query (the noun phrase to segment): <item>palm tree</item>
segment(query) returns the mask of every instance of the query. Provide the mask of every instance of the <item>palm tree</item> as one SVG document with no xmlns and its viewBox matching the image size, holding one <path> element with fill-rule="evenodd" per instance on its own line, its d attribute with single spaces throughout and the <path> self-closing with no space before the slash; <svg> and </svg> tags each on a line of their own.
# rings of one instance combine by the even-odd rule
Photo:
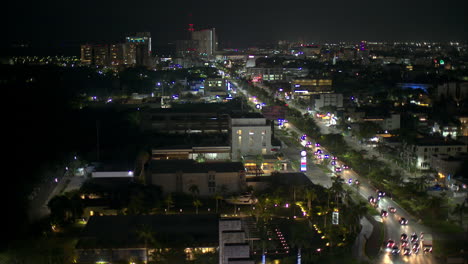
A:
<svg viewBox="0 0 468 264">
<path fill-rule="evenodd" d="M 344 200 L 347 205 L 349 205 L 350 204 L 352 191 L 348 189 L 344 190 L 344 198 L 345 198 Z"/>
<path fill-rule="evenodd" d="M 333 182 L 331 188 L 330 186 L 330 190 L 335 196 L 335 205 L 339 204 L 338 203 L 338 196 L 339 198 L 342 194 L 344 190 L 343 187 L 344 179 L 338 176 L 336 177 L 332 177 Z"/>
<path fill-rule="evenodd" d="M 453 211 L 454 214 L 458 214 L 459 218 L 460 225 L 463 227 L 463 223 L 464 211 L 466 210 L 465 206 L 465 202 L 456 205 Z"/>
<path fill-rule="evenodd" d="M 154 236 L 155 234 L 151 226 L 147 225 L 142 225 L 137 228 L 136 233 L 139 239 L 140 239 L 144 241 L 145 253 L 146 262 L 148 262 L 149 261 L 148 256 L 148 242 L 155 243 L 155 238 Z"/>
<path fill-rule="evenodd" d="M 223 200 L 225 195 L 226 195 L 228 189 L 226 185 L 224 184 L 219 186 L 218 185 L 218 189 L 214 196 L 214 197 L 216 201 L 216 213 L 218 213 L 219 205 L 219 201 Z"/>
<path fill-rule="evenodd" d="M 436 215 L 440 210 L 443 204 L 443 200 L 441 197 L 435 196 L 430 196 L 426 201 L 426 208 L 430 210 L 432 214 L 432 219 L 437 219 Z"/>
<path fill-rule="evenodd" d="M 197 185 L 196 184 L 192 184 L 189 188 L 189 190 L 192 194 L 193 197 L 196 197 L 199 193 L 199 189 Z"/>
<path fill-rule="evenodd" d="M 291 236 L 290 241 L 289 241 L 292 247 L 297 248 L 298 253 L 297 254 L 297 264 L 301 264 L 302 259 L 302 255 L 301 253 L 302 249 L 310 246 L 311 242 L 311 237 L 313 236 L 310 231 L 311 231 L 306 224 L 302 223 L 296 223 L 290 227 L 292 228 L 291 232 Z"/>
<path fill-rule="evenodd" d="M 218 213 L 219 205 L 219 201 L 224 199 L 224 197 L 220 194 L 222 193 L 216 192 L 214 196 L 214 198 L 216 202 L 216 213 Z"/>
<path fill-rule="evenodd" d="M 350 208 L 351 209 L 350 212 L 354 217 L 355 225 L 353 225 L 354 232 L 356 232 L 356 230 L 355 228 L 359 225 L 361 217 L 362 218 L 367 213 L 368 209 L 365 202 L 364 204 L 362 201 L 357 204 L 353 204 Z"/>
<path fill-rule="evenodd" d="M 170 208 L 171 207 L 172 207 L 174 203 L 173 198 L 171 193 L 169 193 L 166 198 L 165 201 L 166 206 L 167 204 L 167 213 L 169 212 Z"/>
<path fill-rule="evenodd" d="M 195 205 L 196 210 L 196 214 L 198 214 L 198 209 L 201 205 L 202 207 L 202 203 L 199 199 L 195 199 L 193 202 L 194 207 Z"/>
<path fill-rule="evenodd" d="M 315 190 L 311 188 L 307 188 L 306 190 L 305 188 L 305 197 L 307 201 L 307 207 L 309 211 L 309 214 L 311 214 L 312 208 L 312 202 L 316 200 L 318 198 L 317 194 Z"/>
<path fill-rule="evenodd" d="M 136 178 L 140 183 L 145 184 L 145 164 L 150 160 L 150 156 L 148 152 L 146 151 L 140 151 L 137 157 L 135 167 Z"/>
</svg>

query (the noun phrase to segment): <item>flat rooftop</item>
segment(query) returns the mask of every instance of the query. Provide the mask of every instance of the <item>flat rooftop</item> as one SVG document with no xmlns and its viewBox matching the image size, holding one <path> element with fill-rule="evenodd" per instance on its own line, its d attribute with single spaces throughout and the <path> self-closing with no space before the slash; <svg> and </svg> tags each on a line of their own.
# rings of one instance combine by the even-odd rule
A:
<svg viewBox="0 0 468 264">
<path fill-rule="evenodd" d="M 139 237 L 138 233 L 143 227 L 151 229 L 154 234 L 156 240 L 163 245 L 169 247 L 181 246 L 200 247 L 215 247 L 219 245 L 219 229 L 218 225 L 219 217 L 217 214 L 202 214 L 200 215 L 139 215 L 95 216 L 91 217 L 81 234 L 78 242 L 76 246 L 77 249 L 112 248 L 144 248 L 144 240 Z"/>
</svg>

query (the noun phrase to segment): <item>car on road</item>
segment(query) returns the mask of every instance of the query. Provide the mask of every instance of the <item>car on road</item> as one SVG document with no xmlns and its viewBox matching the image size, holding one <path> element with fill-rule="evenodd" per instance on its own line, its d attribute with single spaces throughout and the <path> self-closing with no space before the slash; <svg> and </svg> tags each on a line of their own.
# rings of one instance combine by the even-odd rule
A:
<svg viewBox="0 0 468 264">
<path fill-rule="evenodd" d="M 383 198 L 385 196 L 385 192 L 380 190 L 377 190 L 377 195 L 379 198 Z"/>
<path fill-rule="evenodd" d="M 415 233 L 414 232 L 411 236 L 411 242 L 414 243 L 419 242 L 419 238 L 417 234 Z"/>
<path fill-rule="evenodd" d="M 400 225 L 407 225 L 408 224 L 408 220 L 406 218 L 402 217 L 400 217 L 399 221 Z"/>
<path fill-rule="evenodd" d="M 419 253 L 420 245 L 419 243 L 415 243 L 414 245 L 413 243 L 412 250 L 414 254 L 418 254 Z"/>
<path fill-rule="evenodd" d="M 403 248 L 410 246 L 410 242 L 409 244 L 407 240 L 403 241 L 402 239 L 401 246 Z"/>
<path fill-rule="evenodd" d="M 400 250 L 398 246 L 396 245 L 392 247 L 391 252 L 392 255 L 398 255 L 400 252 Z"/>
<path fill-rule="evenodd" d="M 347 165 L 342 165 L 342 167 L 344 170 L 348 170 L 349 168 L 349 166 Z"/>
<path fill-rule="evenodd" d="M 408 239 L 408 235 L 406 233 L 402 233 L 401 236 L 401 240 L 407 240 Z"/>
<path fill-rule="evenodd" d="M 412 252 L 410 248 L 406 247 L 404 248 L 403 249 L 403 255 L 406 256 L 410 256 Z"/>
<path fill-rule="evenodd" d="M 388 212 L 385 210 L 381 210 L 381 216 L 383 217 L 387 217 L 388 216 Z"/>
<path fill-rule="evenodd" d="M 391 247 L 395 246 L 395 241 L 391 239 L 389 239 L 388 241 L 387 239 L 386 246 L 388 248 L 393 248 Z"/>
<path fill-rule="evenodd" d="M 388 206 L 388 211 L 391 213 L 396 213 L 396 208 L 391 206 Z"/>
<path fill-rule="evenodd" d="M 376 198 L 372 197 L 374 196 L 369 196 L 368 199 L 369 202 L 372 203 L 372 204 L 377 202 Z"/>
</svg>

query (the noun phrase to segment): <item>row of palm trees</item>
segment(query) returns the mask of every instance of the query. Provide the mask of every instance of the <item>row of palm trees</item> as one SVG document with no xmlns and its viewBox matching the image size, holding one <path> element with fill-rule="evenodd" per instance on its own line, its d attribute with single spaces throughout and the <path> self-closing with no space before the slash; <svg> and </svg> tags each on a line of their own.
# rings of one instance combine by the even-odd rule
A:
<svg viewBox="0 0 468 264">
<path fill-rule="evenodd" d="M 271 226 L 271 220 L 279 215 L 274 214 L 278 212 L 275 208 L 275 204 L 284 204 L 288 201 L 292 201 L 292 207 L 297 202 L 301 202 L 306 205 L 307 219 L 312 223 L 319 223 L 323 219 L 323 225 L 330 247 L 340 245 L 344 239 L 347 243 L 351 242 L 360 230 L 360 220 L 367 212 L 366 203 L 362 202 L 357 203 L 351 200 L 351 190 L 345 190 L 343 186 L 344 180 L 340 177 L 334 177 L 333 182 L 331 187 L 327 189 L 321 186 L 316 185 L 296 186 L 286 186 L 282 185 L 274 186 L 264 194 L 257 194 L 258 201 L 252 213 L 257 223 L 257 227 L 261 234 L 261 244 L 265 253 L 265 247 L 269 246 L 269 240 L 262 241 L 267 238 L 266 233 Z M 292 228 L 291 237 L 289 243 L 300 252 L 304 253 L 303 249 L 310 246 L 311 238 L 310 231 L 313 229 L 301 227 Z M 327 220 L 334 209 L 338 209 L 340 213 L 340 221 L 338 225 L 327 224 Z M 298 222 L 292 221 L 293 226 Z M 298 254 L 299 259 L 302 255 Z"/>
</svg>

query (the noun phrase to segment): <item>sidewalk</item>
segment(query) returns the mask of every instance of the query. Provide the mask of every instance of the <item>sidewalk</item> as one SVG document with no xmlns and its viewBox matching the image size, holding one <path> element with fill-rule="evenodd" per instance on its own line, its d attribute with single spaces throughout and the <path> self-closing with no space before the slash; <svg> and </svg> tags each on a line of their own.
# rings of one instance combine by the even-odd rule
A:
<svg viewBox="0 0 468 264">
<path fill-rule="evenodd" d="M 374 229 L 373 225 L 368 221 L 366 217 L 362 217 L 360 221 L 362 228 L 355 241 L 353 245 L 353 257 L 359 259 L 357 260 L 369 262 L 370 260 L 365 253 L 365 247 L 367 240 L 367 238 L 371 237 L 372 234 Z"/>
<path fill-rule="evenodd" d="M 367 256 L 368 257 L 372 260 L 376 258 L 378 256 L 382 246 L 382 239 L 381 235 L 384 231 L 384 227 L 382 223 L 377 222 L 374 218 L 368 215 L 366 215 L 366 219 L 370 222 L 373 227 L 373 229 L 372 234 L 368 237 L 366 237 L 365 248 L 365 252 Z"/>
</svg>

